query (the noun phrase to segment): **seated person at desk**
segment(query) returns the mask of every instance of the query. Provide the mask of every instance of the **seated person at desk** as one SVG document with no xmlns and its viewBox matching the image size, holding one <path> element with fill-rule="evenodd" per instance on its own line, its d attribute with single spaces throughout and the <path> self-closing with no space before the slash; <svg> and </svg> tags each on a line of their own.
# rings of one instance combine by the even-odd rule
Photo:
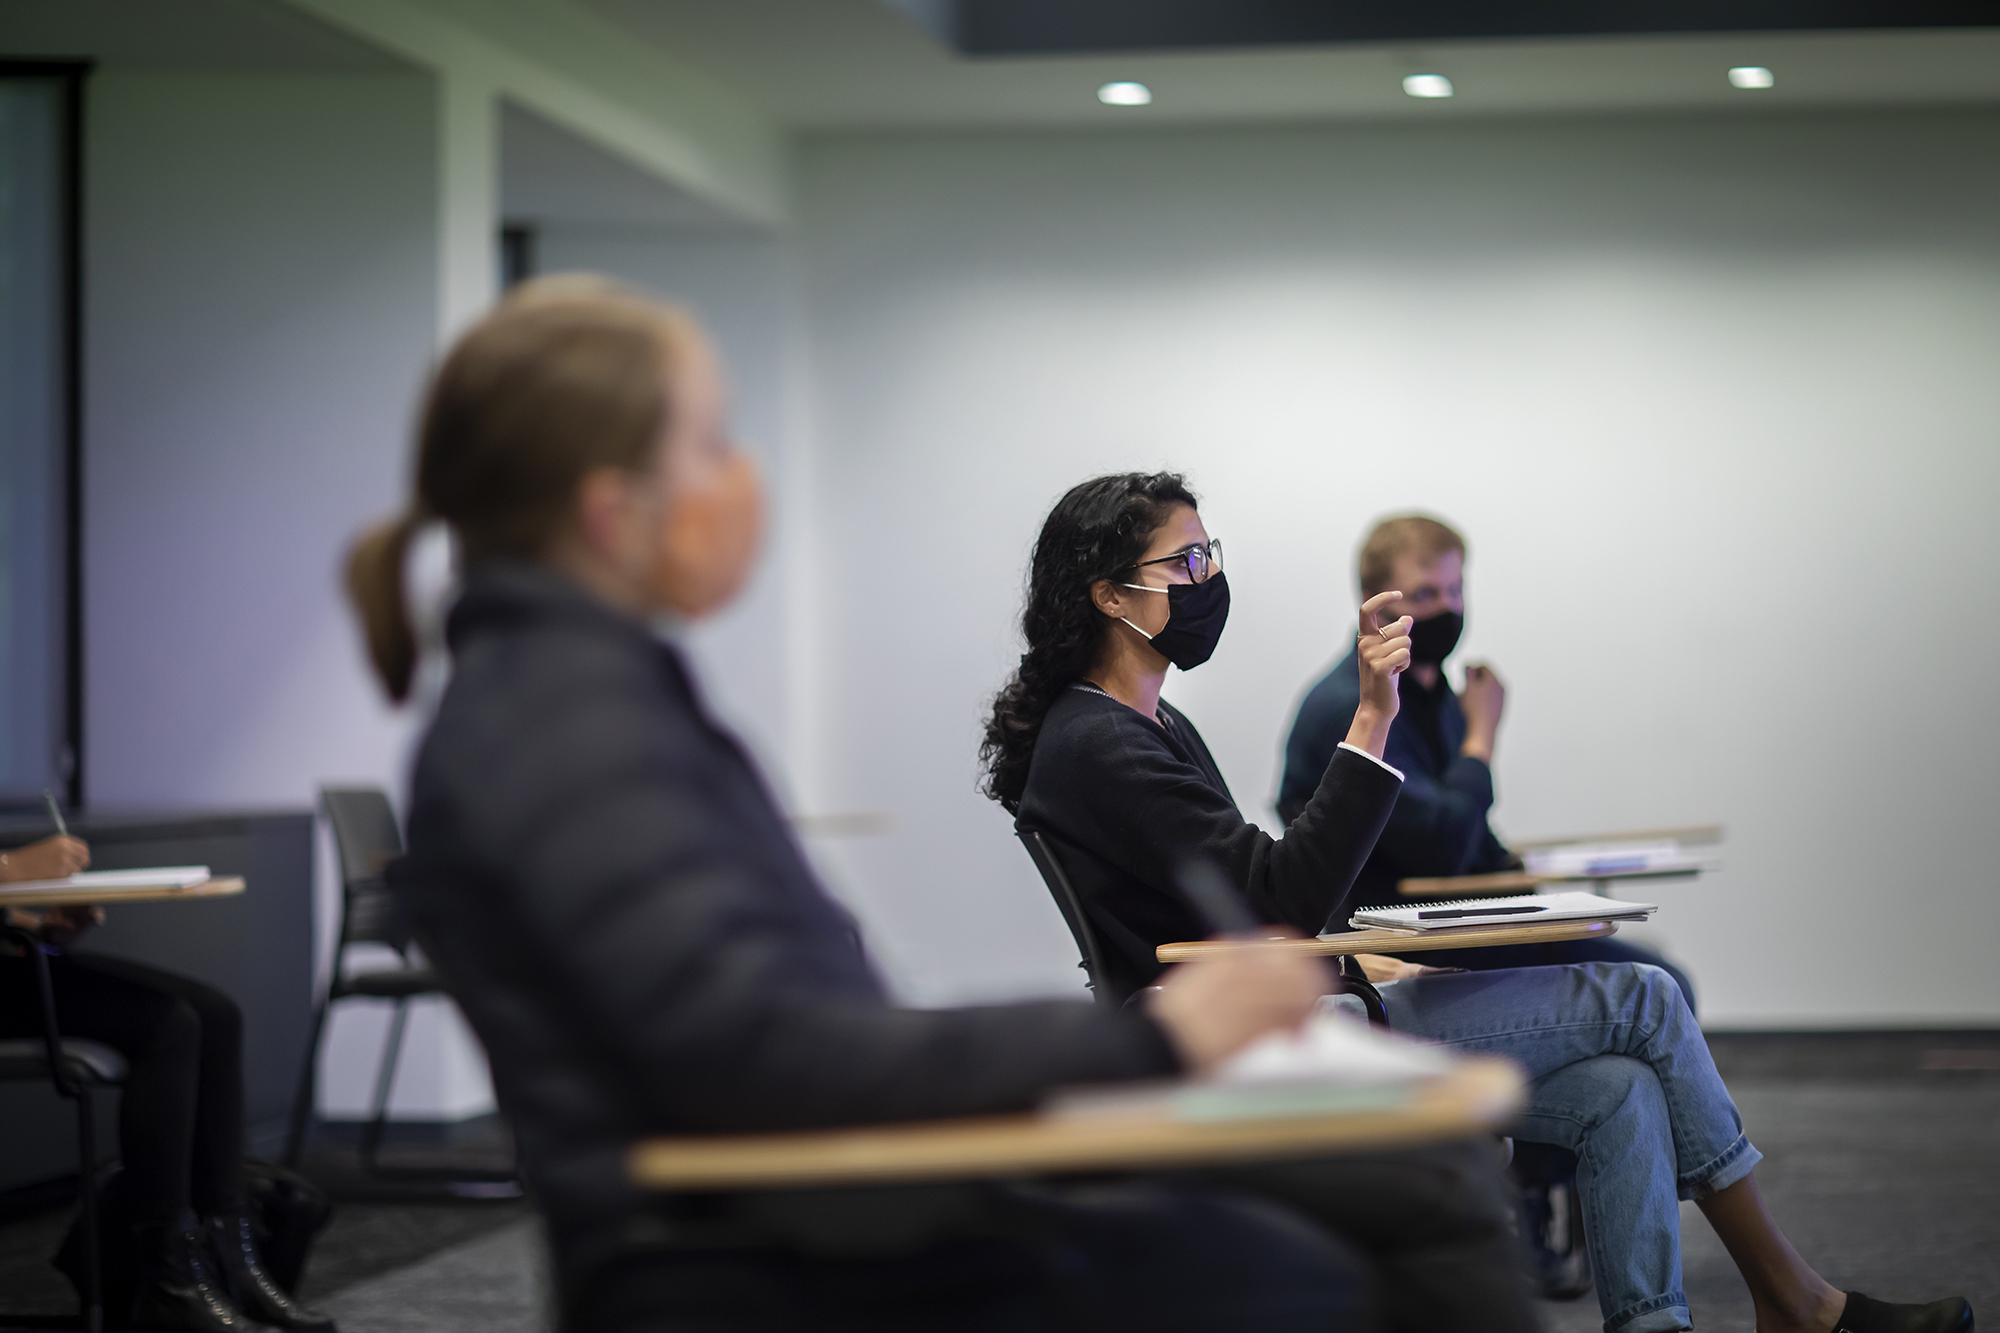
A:
<svg viewBox="0 0 2000 1333">
<path fill-rule="evenodd" d="M 1028 650 L 995 701 L 982 749 L 989 794 L 1016 816 L 1016 829 L 1047 835 L 1110 959 L 1112 999 L 1131 994 L 1161 973 L 1156 947 L 1206 933 L 1174 882 L 1182 867 L 1202 861 L 1218 867 L 1260 918 L 1312 934 L 1346 915 L 1345 898 L 1397 798 L 1401 777 L 1381 759 L 1399 703 L 1396 677 L 1411 661 L 1410 620 L 1377 620 L 1397 593 L 1386 589 L 1362 604 L 1357 639 L 1358 707 L 1308 803 L 1276 840 L 1242 819 L 1200 734 L 1160 693 L 1170 664 L 1187 671 L 1209 660 L 1223 632 L 1230 604 L 1218 543 L 1211 541 L 1182 477 L 1123 473 L 1079 484 L 1054 505 L 1034 546 L 1023 626 Z M 1662 970 L 1628 962 L 1447 973 L 1378 959 L 1372 966 L 1392 1028 L 1456 1048 L 1513 1058 L 1533 1079 L 1515 1137 L 1576 1152 L 1589 1249 L 1607 1330 L 1639 1333 L 1692 1327 L 1681 1285 L 1678 1200 L 1696 1200 L 1751 1288 L 1760 1332 L 1971 1329 L 1971 1312 L 1963 1300 L 1896 1306 L 1837 1291 L 1802 1260 L 1765 1210 L 1752 1172 L 1761 1155 L 1751 1144 L 1680 990 Z"/>
<path fill-rule="evenodd" d="M 718 367 L 691 319 L 599 282 L 575 277 L 526 283 L 462 338 L 437 371 L 420 424 L 412 508 L 357 542 L 348 575 L 373 658 L 391 697 L 407 695 L 416 653 L 401 594 L 406 547 L 428 515 L 451 526 L 464 562 L 464 588 L 448 618 L 453 674 L 415 761 L 406 854 L 387 874 L 417 936 L 483 1042 L 526 1178 L 549 1223 L 563 1326 L 596 1332 L 688 1328 L 1345 1327 L 1528 1329 L 1533 1320 L 1509 1259 L 1504 1202 L 1489 1144 L 1092 1181 L 650 1197 L 627 1179 L 627 1151 L 643 1136 L 780 1130 L 1027 1111 L 1058 1087 L 1201 1072 L 1263 1033 L 1304 1021 L 1328 975 L 1290 951 L 1250 950 L 1176 970 L 1146 1008 L 1122 1013 L 1068 1000 L 928 1011 L 891 1005 L 847 913 L 821 888 L 746 751 L 708 716 L 680 652 L 653 632 L 660 616 L 694 620 L 731 602 L 754 562 L 761 501 L 755 470 L 728 440 Z"/>
<path fill-rule="evenodd" d="M 123 1055 L 129 1069 L 120 1094 L 118 1136 L 124 1194 L 137 1225 L 138 1285 L 129 1308 L 107 1310 L 110 1324 L 179 1333 L 223 1333 L 271 1326 L 333 1333 L 333 1321 L 296 1304 L 266 1271 L 246 1209 L 243 1175 L 242 1018 L 230 997 L 191 979 L 121 959 L 57 952 L 104 918 L 100 908 L 64 907 L 41 910 L 9 909 L 10 925 L 33 932 L 51 951 L 49 970 L 60 1034 L 101 1043 Z M 91 857 L 84 841 L 60 835 L 0 854 L 0 882 L 63 878 L 86 868 Z M 9 948 L 0 953 L 0 1038 L 41 1036 L 40 1011 L 31 959 Z"/>
<path fill-rule="evenodd" d="M 1372 530 L 1357 559 L 1361 595 L 1366 600 L 1396 590 L 1381 606 L 1385 618 L 1410 616 L 1411 665 L 1399 681 L 1400 709 L 1390 727 L 1382 758 L 1404 774 L 1404 785 L 1378 841 L 1357 879 L 1348 910 L 1406 902 L 1396 887 L 1402 879 L 1493 873 L 1520 866 L 1487 825 L 1494 794 L 1491 765 L 1504 704 L 1504 686 L 1489 666 L 1468 665 L 1464 694 L 1454 693 L 1442 667 L 1457 645 L 1464 625 L 1464 541 L 1455 530 L 1431 518 L 1414 515 L 1385 519 Z M 1357 654 L 1353 650 L 1306 693 L 1289 736 L 1276 809 L 1289 824 L 1311 799 L 1361 701 Z M 1687 975 L 1653 950 L 1621 939 L 1607 939 L 1441 952 L 1430 957 L 1433 965 L 1485 969 L 1599 961 L 1645 962 L 1670 972 L 1693 1008 L 1696 996 Z"/>
</svg>

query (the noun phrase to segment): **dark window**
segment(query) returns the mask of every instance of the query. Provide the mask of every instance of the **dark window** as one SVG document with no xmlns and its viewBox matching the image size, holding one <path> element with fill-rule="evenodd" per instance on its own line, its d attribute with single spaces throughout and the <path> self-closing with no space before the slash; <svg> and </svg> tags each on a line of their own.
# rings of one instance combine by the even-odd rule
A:
<svg viewBox="0 0 2000 1333">
<path fill-rule="evenodd" d="M 78 213 L 82 65 L 0 62 L 0 806 L 34 802 L 46 788 L 76 805 L 82 796 L 78 522 L 80 370 Z"/>
<path fill-rule="evenodd" d="M 506 224 L 500 231 L 501 286 L 504 290 L 535 275 L 537 231 L 532 224 Z"/>
</svg>

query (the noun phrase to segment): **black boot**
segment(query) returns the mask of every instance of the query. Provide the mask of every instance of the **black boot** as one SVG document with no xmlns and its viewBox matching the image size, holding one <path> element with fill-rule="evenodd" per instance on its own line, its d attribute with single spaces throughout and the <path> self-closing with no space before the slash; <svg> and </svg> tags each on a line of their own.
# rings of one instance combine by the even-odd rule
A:
<svg viewBox="0 0 2000 1333">
<path fill-rule="evenodd" d="M 207 1251 L 205 1240 L 191 1215 L 168 1224 L 140 1227 L 137 1234 L 142 1270 L 130 1311 L 131 1327 L 161 1333 L 260 1333 L 266 1326 L 249 1319 L 231 1299 L 222 1278 Z"/>
<path fill-rule="evenodd" d="M 1835 1328 L 1837 1333 L 1972 1333 L 1975 1318 L 1969 1304 L 1962 1298 L 1951 1298 L 1921 1305 L 1883 1302 L 1852 1291 Z"/>
<path fill-rule="evenodd" d="M 1582 1211 L 1574 1177 L 1566 1181 L 1522 1185 L 1518 1191 L 1519 1227 L 1529 1282 L 1543 1298 L 1555 1300 L 1576 1300 L 1592 1291 L 1593 1277 L 1583 1233 Z"/>
<path fill-rule="evenodd" d="M 252 1317 L 276 1328 L 323 1333 L 337 1333 L 334 1321 L 297 1303 L 274 1279 L 264 1265 L 251 1219 L 243 1213 L 221 1215 L 209 1221 L 209 1235 L 215 1252 L 219 1255 L 223 1274 L 238 1308 Z"/>
</svg>

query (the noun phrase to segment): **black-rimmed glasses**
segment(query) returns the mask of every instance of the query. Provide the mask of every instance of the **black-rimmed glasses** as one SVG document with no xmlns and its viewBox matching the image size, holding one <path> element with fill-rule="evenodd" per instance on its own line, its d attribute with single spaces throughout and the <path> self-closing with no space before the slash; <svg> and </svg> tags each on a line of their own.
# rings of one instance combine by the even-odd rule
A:
<svg viewBox="0 0 2000 1333">
<path fill-rule="evenodd" d="M 1213 539 L 1208 542 L 1194 544 L 1166 556 L 1140 562 L 1132 567 L 1134 571 L 1150 565 L 1162 565 L 1177 566 L 1185 570 L 1192 582 L 1202 582 L 1223 569 L 1223 554 L 1220 539 Z"/>
</svg>

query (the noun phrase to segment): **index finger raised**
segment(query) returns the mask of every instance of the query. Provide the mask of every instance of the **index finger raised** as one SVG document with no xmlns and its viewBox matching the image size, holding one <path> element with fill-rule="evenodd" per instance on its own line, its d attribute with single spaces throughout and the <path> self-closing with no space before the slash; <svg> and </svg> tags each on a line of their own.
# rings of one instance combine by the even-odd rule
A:
<svg viewBox="0 0 2000 1333">
<path fill-rule="evenodd" d="M 1398 591 L 1392 590 L 1379 593 L 1367 599 L 1360 608 L 1360 627 L 1363 634 L 1380 632 L 1380 624 L 1379 609 L 1390 602 L 1400 598 L 1402 594 Z"/>
</svg>

